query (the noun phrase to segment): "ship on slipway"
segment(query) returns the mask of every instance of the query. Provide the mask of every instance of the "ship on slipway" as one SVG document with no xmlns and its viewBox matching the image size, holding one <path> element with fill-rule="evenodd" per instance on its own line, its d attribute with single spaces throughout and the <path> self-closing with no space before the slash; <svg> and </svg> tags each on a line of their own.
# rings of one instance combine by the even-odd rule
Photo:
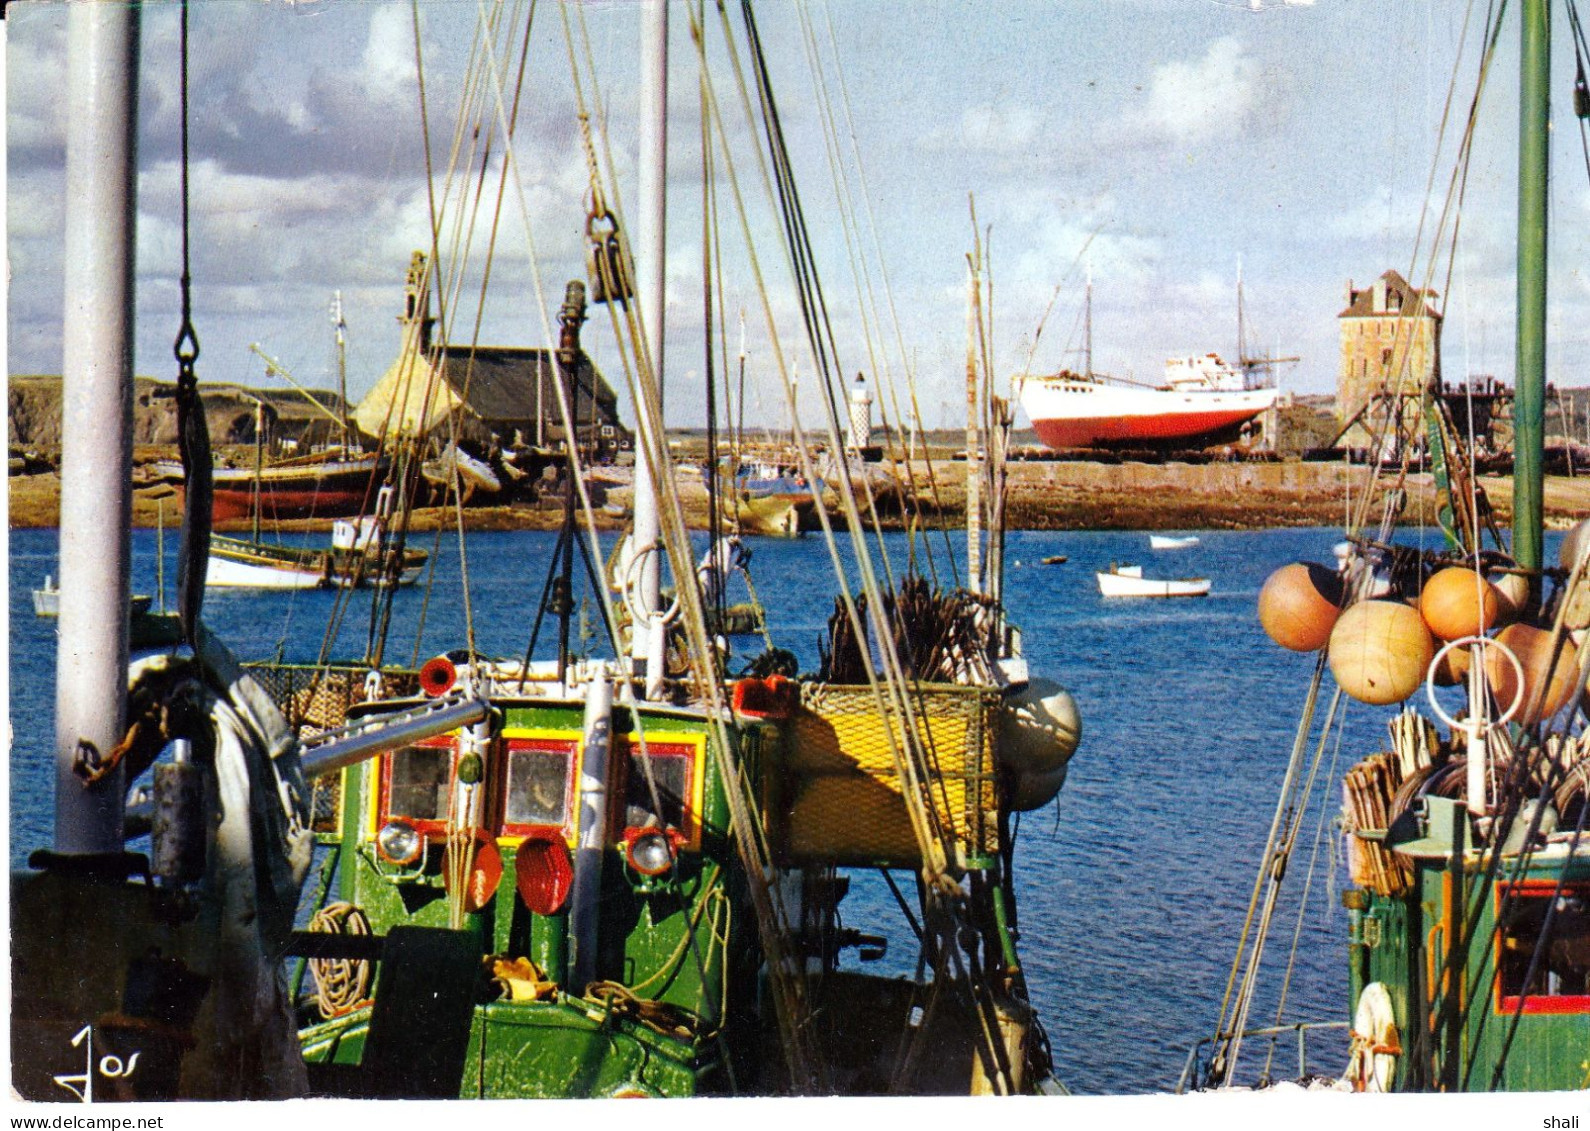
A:
<svg viewBox="0 0 1590 1131">
<path fill-rule="evenodd" d="M 1239 363 L 1230 365 L 1215 352 L 1167 359 L 1162 383 L 1156 385 L 1098 374 L 1092 366 L 1092 281 L 1087 286 L 1084 319 L 1084 367 L 1081 373 L 1065 370 L 1049 375 L 1024 375 L 1018 378 L 1019 397 L 1041 442 L 1052 449 L 1103 448 L 1163 448 L 1192 449 L 1240 440 L 1253 421 L 1275 405 L 1280 391 L 1260 377 L 1278 363 L 1296 358 L 1249 357 L 1245 344 L 1239 345 Z M 1238 339 L 1244 344 L 1241 282 L 1238 286 Z"/>
</svg>

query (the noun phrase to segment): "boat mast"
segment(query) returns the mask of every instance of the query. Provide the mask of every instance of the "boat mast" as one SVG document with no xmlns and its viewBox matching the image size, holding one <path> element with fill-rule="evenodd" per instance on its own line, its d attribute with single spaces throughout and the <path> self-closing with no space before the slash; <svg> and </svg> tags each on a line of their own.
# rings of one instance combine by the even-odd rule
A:
<svg viewBox="0 0 1590 1131">
<path fill-rule="evenodd" d="M 68 51 L 63 376 L 62 493 L 60 523 L 60 599 L 56 702 L 56 780 L 54 846 L 62 854 L 85 855 L 122 852 L 124 775 L 120 766 L 86 786 L 74 769 L 85 756 L 104 758 L 123 736 L 128 663 L 134 302 L 137 70 L 141 13 L 138 3 L 72 3 L 67 14 Z"/>
<path fill-rule="evenodd" d="M 262 398 L 255 397 L 255 440 L 252 509 L 252 539 L 257 545 L 261 538 L 262 480 L 263 470 L 264 414 L 264 403 Z"/>
<path fill-rule="evenodd" d="M 661 401 L 663 374 L 665 285 L 668 0 L 645 0 L 642 21 L 642 75 L 640 113 L 639 207 L 633 255 L 636 262 L 637 288 L 646 331 L 646 344 Z M 645 454 L 650 448 L 644 437 L 655 436 L 662 445 L 664 420 L 651 420 L 645 396 L 636 403 L 637 429 L 643 439 L 636 465 L 633 516 L 632 553 L 641 555 L 639 585 L 640 615 L 632 627 L 632 655 L 637 667 L 652 657 L 660 664 L 662 649 L 652 647 L 651 635 L 664 629 L 653 620 L 660 607 L 660 569 L 662 552 L 655 472 Z M 648 673 L 647 686 L 654 686 L 661 673 Z"/>
<path fill-rule="evenodd" d="M 331 311 L 332 322 L 335 328 L 336 357 L 339 399 L 339 414 L 341 421 L 341 444 L 344 456 L 348 454 L 350 432 L 348 422 L 345 353 L 345 324 L 340 290 L 335 290 L 333 296 Z"/>
<path fill-rule="evenodd" d="M 1239 370 L 1243 372 L 1245 379 L 1250 361 L 1246 349 L 1246 339 L 1244 323 L 1242 261 L 1239 255 L 1237 263 L 1237 361 Z M 1248 384 L 1244 379 L 1244 385 Z"/>
<path fill-rule="evenodd" d="M 965 505 L 968 543 L 967 588 L 974 593 L 982 593 L 982 511 L 981 486 L 983 471 L 981 455 L 977 336 L 979 317 L 980 277 L 978 267 L 978 254 L 975 250 L 968 260 L 966 329 L 967 334 L 965 379 L 967 411 L 966 442 L 966 498 Z"/>
<path fill-rule="evenodd" d="M 1547 182 L 1549 170 L 1549 120 L 1550 24 L 1548 0 L 1523 0 L 1521 11 L 1520 137 L 1517 242 L 1517 309 L 1513 511 L 1513 555 L 1519 566 L 1531 572 L 1531 604 L 1538 600 L 1542 559 L 1543 480 L 1542 463 L 1544 412 L 1547 269 Z"/>
<path fill-rule="evenodd" d="M 1091 261 L 1089 261 L 1087 270 L 1085 302 L 1084 347 L 1085 367 L 1084 376 L 1091 381 L 1093 374 L 1092 292 L 1093 286 L 1091 268 Z"/>
</svg>

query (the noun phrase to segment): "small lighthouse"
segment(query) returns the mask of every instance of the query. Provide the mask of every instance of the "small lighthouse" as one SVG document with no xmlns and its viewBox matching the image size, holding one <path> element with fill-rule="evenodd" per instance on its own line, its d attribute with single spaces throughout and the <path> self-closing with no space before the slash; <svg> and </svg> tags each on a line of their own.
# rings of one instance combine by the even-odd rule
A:
<svg viewBox="0 0 1590 1131">
<path fill-rule="evenodd" d="M 871 444 L 871 410 L 872 398 L 863 374 L 858 372 L 849 396 L 849 448 L 865 459 Z"/>
</svg>

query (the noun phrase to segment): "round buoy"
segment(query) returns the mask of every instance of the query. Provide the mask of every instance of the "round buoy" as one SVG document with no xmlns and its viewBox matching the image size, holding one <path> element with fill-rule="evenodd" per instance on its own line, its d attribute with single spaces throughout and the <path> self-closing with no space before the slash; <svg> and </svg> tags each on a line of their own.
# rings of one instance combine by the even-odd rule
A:
<svg viewBox="0 0 1590 1131">
<path fill-rule="evenodd" d="M 1577 649 L 1570 638 L 1564 638 L 1554 665 L 1550 631 L 1520 623 L 1507 626 L 1495 638 L 1518 659 L 1523 672 L 1523 692 L 1514 721 L 1527 728 L 1552 715 L 1569 701 L 1577 686 Z M 1505 705 L 1512 702 L 1517 690 L 1517 672 L 1497 653 L 1486 655 L 1485 666 L 1487 683 L 1498 703 Z"/>
<path fill-rule="evenodd" d="M 1049 679 L 1034 678 L 1021 690 L 1005 701 L 1005 709 L 1002 713 L 999 757 L 1005 765 L 1021 774 L 1046 774 L 1065 765 L 1077 748 L 1081 735 L 1081 719 L 1075 699 L 1064 687 Z"/>
<path fill-rule="evenodd" d="M 1584 555 L 1590 551 L 1590 518 L 1576 523 L 1566 534 L 1559 548 L 1559 563 L 1562 569 L 1572 571 Z"/>
<path fill-rule="evenodd" d="M 1472 660 L 1472 654 L 1468 647 L 1449 649 L 1440 655 L 1435 664 L 1433 679 L 1437 686 L 1453 686 L 1466 681 Z"/>
<path fill-rule="evenodd" d="M 1329 664 L 1342 691 L 1357 700 L 1377 706 L 1401 702 L 1415 692 L 1422 683 L 1435 651 L 1430 633 L 1418 611 L 1398 601 L 1371 600 L 1358 603 L 1342 613 L 1330 637 Z"/>
<path fill-rule="evenodd" d="M 1259 620 L 1267 635 L 1277 644 L 1292 651 L 1307 652 L 1316 651 L 1328 642 L 1339 615 L 1342 587 L 1338 575 L 1325 566 L 1308 562 L 1295 562 L 1282 567 L 1271 574 L 1262 588 L 1258 602 Z"/>
<path fill-rule="evenodd" d="M 1527 603 L 1529 591 L 1528 579 L 1521 574 L 1505 573 L 1496 576 L 1492 583 L 1498 595 L 1498 615 L 1495 623 L 1499 625 L 1511 623 L 1519 619 Z"/>
<path fill-rule="evenodd" d="M 1419 600 L 1420 613 L 1432 633 L 1445 642 L 1466 636 L 1481 635 L 1495 624 L 1499 606 L 1498 594 L 1493 586 L 1474 570 L 1455 566 L 1440 570 L 1427 581 Z"/>
<path fill-rule="evenodd" d="M 1049 771 L 1034 773 L 1019 773 L 1014 776 L 1009 798 L 1010 810 L 1026 812 L 1038 809 L 1045 805 L 1058 794 L 1066 779 L 1068 767 L 1065 763 Z"/>
</svg>

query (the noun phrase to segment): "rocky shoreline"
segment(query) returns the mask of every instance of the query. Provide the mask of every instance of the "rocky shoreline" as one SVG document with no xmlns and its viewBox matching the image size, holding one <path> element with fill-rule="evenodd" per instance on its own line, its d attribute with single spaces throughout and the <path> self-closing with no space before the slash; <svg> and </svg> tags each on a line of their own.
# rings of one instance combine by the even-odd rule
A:
<svg viewBox="0 0 1590 1131">
<path fill-rule="evenodd" d="M 1008 528 L 1026 530 L 1099 530 L 1260 529 L 1290 526 L 1342 526 L 1350 494 L 1361 490 L 1363 468 L 1349 470 L 1338 464 L 1291 462 L 1260 463 L 1160 464 L 1029 461 L 1010 464 Z M 9 525 L 14 528 L 58 526 L 60 478 L 52 469 L 9 476 Z M 931 479 L 926 465 L 918 463 L 910 470 L 920 497 L 941 522 L 958 525 L 963 521 L 964 485 L 962 464 L 943 460 L 934 464 Z M 518 503 L 511 505 L 471 505 L 464 510 L 464 525 L 471 530 L 554 529 L 562 522 L 562 507 Z M 1590 513 L 1590 477 L 1548 477 L 1545 490 L 1548 525 L 1563 527 Z M 180 524 L 182 497 L 160 488 L 135 487 L 132 521 L 139 527 Z M 1435 514 L 1429 476 L 1409 476 L 1406 522 Z M 698 478 L 681 479 L 681 494 L 689 521 L 702 527 L 707 523 L 706 497 Z M 1501 524 L 1510 520 L 1511 480 L 1505 477 L 1484 477 L 1481 483 Z M 416 510 L 411 525 L 420 531 L 454 526 L 450 507 Z M 272 523 L 272 529 L 327 529 L 329 519 Z M 605 509 L 597 514 L 599 526 L 618 529 L 625 520 Z M 216 524 L 220 530 L 248 529 L 245 520 Z M 886 529 L 902 529 L 898 515 L 880 519 Z M 613 491 L 608 501 L 624 502 L 628 493 Z M 1370 513 L 1379 515 L 1382 502 L 1377 497 Z"/>
</svg>

